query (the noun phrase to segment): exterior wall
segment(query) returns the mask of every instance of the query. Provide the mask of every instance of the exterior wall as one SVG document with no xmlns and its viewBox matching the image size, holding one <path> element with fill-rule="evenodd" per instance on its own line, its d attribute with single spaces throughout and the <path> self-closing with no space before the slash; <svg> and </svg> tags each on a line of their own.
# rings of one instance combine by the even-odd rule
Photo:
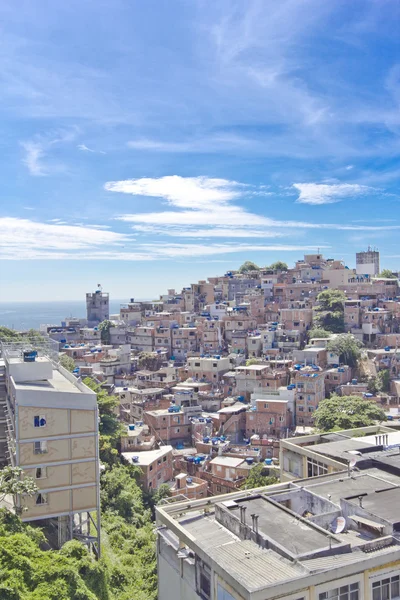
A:
<svg viewBox="0 0 400 600">
<path fill-rule="evenodd" d="M 98 291 L 94 293 L 90 293 L 86 294 L 87 318 L 88 324 L 97 324 L 109 318 L 109 294 Z"/>
</svg>

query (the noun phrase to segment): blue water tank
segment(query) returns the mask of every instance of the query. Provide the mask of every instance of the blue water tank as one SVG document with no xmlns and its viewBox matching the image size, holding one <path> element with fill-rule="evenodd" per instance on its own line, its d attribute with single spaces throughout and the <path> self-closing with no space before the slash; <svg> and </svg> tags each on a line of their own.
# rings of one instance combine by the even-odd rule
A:
<svg viewBox="0 0 400 600">
<path fill-rule="evenodd" d="M 134 431 L 135 429 L 135 425 L 133 424 L 129 424 L 129 426 L 128 426 L 130 431 Z"/>
<path fill-rule="evenodd" d="M 270 458 L 266 458 L 265 460 L 265 464 L 270 465 L 272 464 L 272 459 Z"/>
<path fill-rule="evenodd" d="M 254 458 L 252 457 L 247 457 L 245 460 L 248 465 L 249 465 L 253 464 L 254 460 Z"/>
</svg>

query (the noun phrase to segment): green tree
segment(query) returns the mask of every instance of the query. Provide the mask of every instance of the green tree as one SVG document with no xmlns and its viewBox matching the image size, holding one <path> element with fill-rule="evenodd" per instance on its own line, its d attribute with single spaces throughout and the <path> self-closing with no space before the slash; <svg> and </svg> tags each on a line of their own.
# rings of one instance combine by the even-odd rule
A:
<svg viewBox="0 0 400 600">
<path fill-rule="evenodd" d="M 60 357 L 60 362 L 61 366 L 71 372 L 75 369 L 75 361 L 71 357 L 66 354 L 62 354 Z"/>
<path fill-rule="evenodd" d="M 261 463 L 259 463 L 252 467 L 247 478 L 240 488 L 245 489 L 250 489 L 264 486 L 271 485 L 278 482 L 278 479 L 274 476 L 268 475 L 268 467 Z"/>
<path fill-rule="evenodd" d="M 256 358 L 255 357 L 248 359 L 246 362 L 246 366 L 250 366 L 260 364 L 262 362 L 260 358 Z"/>
<path fill-rule="evenodd" d="M 339 361 L 352 367 L 356 367 L 361 354 L 360 348 L 364 345 L 351 334 L 347 333 L 348 334 L 340 334 L 329 340 L 326 347 L 328 351 L 339 356 Z"/>
<path fill-rule="evenodd" d="M 0 342 L 5 342 L 22 341 L 23 337 L 16 331 L 3 326 L 0 326 Z"/>
<path fill-rule="evenodd" d="M 334 333 L 340 333 L 344 331 L 344 304 L 346 297 L 342 291 L 334 289 L 329 289 L 321 292 L 317 297 L 318 304 L 314 310 L 313 324 L 314 328 L 321 328 Z"/>
<path fill-rule="evenodd" d="M 376 377 L 370 378 L 368 382 L 368 388 L 369 392 L 376 394 L 383 393 L 381 392 L 386 392 L 386 393 L 390 391 L 390 373 L 389 369 L 383 369 L 378 372 Z"/>
<path fill-rule="evenodd" d="M 0 472 L 0 503 L 4 500 L 7 495 L 12 496 L 16 512 L 20 512 L 22 507 L 17 507 L 16 501 L 17 495 L 25 495 L 32 496 L 36 494 L 38 490 L 38 488 L 32 478 L 27 476 L 23 477 L 24 471 L 19 467 L 5 466 Z"/>
<path fill-rule="evenodd" d="M 288 265 L 284 262 L 280 261 L 276 261 L 276 262 L 270 265 L 267 269 L 281 271 L 287 271 L 288 269 Z"/>
<path fill-rule="evenodd" d="M 99 441 L 100 453 L 100 457 L 103 463 L 112 464 L 119 461 L 119 457 L 117 447 L 118 446 L 123 428 L 118 418 L 118 413 L 119 401 L 117 397 L 109 394 L 100 385 L 88 377 L 84 379 L 83 383 L 97 394 L 97 399 L 99 414 L 99 429 L 100 437 Z"/>
<path fill-rule="evenodd" d="M 332 334 L 333 333 L 322 328 L 314 327 L 316 328 L 311 329 L 308 334 L 309 339 L 322 338 L 329 338 Z"/>
<path fill-rule="evenodd" d="M 100 331 L 102 344 L 103 343 L 109 345 L 111 341 L 110 334 L 110 329 L 116 325 L 109 320 L 104 320 L 104 321 L 100 323 L 98 327 Z"/>
<path fill-rule="evenodd" d="M 388 269 L 383 269 L 379 275 L 379 277 L 393 279 L 397 279 L 396 275 L 390 270 Z"/>
<path fill-rule="evenodd" d="M 254 263 L 250 261 L 245 261 L 239 268 L 238 272 L 242 274 L 245 273 L 252 271 L 256 271 L 259 270 L 259 267 Z"/>
<path fill-rule="evenodd" d="M 316 428 L 317 427 L 323 431 L 330 431 L 334 429 L 350 429 L 360 427 L 369 426 L 386 419 L 385 413 L 382 408 L 373 401 L 355 396 L 342 396 L 333 395 L 331 398 L 321 401 L 314 415 Z"/>
</svg>

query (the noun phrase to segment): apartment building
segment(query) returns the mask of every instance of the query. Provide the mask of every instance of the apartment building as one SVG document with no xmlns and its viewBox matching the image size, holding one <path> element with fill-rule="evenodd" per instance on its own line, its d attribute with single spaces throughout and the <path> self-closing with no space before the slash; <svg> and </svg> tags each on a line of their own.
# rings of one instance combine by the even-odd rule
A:
<svg viewBox="0 0 400 600">
<path fill-rule="evenodd" d="M 294 369 L 290 383 L 296 386 L 297 393 L 296 410 L 296 425 L 312 426 L 314 421 L 314 413 L 320 403 L 325 397 L 325 373 L 318 367 L 303 367 Z"/>
<path fill-rule="evenodd" d="M 247 397 L 251 394 L 257 391 L 261 392 L 270 390 L 268 389 L 276 390 L 287 382 L 288 376 L 286 370 L 278 368 L 276 369 L 271 368 L 268 364 L 259 364 L 257 365 L 241 366 L 235 368 L 236 393 L 243 395 Z"/>
<path fill-rule="evenodd" d="M 185 473 L 180 473 L 174 477 L 176 478 L 171 488 L 172 497 L 181 496 L 184 498 L 197 500 L 202 498 L 207 497 L 208 486 L 207 481 L 195 476 L 189 476 Z"/>
<path fill-rule="evenodd" d="M 8 451 L 2 458 L 12 465 L 21 467 L 25 474 L 33 478 L 39 489 L 34 497 L 18 496 L 17 505 L 24 509 L 22 521 L 50 521 L 57 527 L 59 545 L 76 536 L 99 552 L 100 517 L 99 494 L 98 412 L 96 394 L 54 361 L 58 356 L 57 347 L 49 340 L 42 343 L 19 342 L 7 344 L 1 346 L 5 384 L 2 389 L 2 403 L 6 411 Z"/>
<path fill-rule="evenodd" d="M 138 326 L 133 330 L 128 333 L 128 341 L 133 349 L 141 351 L 150 352 L 154 351 L 155 327 L 151 326 Z"/>
<path fill-rule="evenodd" d="M 387 471 L 390 479 L 389 473 L 395 468 L 400 467 L 400 456 L 398 448 L 400 444 L 400 432 L 394 428 L 382 426 L 371 426 L 367 427 L 322 434 L 316 434 L 281 440 L 280 453 L 280 473 L 281 481 L 285 481 L 335 473 L 342 471 L 355 463 L 358 470 L 375 467 Z"/>
<path fill-rule="evenodd" d="M 162 445 L 159 449 L 134 453 L 135 452 L 123 452 L 122 455 L 127 462 L 140 468 L 142 472 L 141 479 L 141 483 L 145 490 L 150 491 L 156 490 L 164 483 L 171 481 L 173 477 L 173 465 L 172 446 L 166 445 Z"/>
<path fill-rule="evenodd" d="M 398 531 L 400 491 L 398 467 L 388 480 L 387 472 L 376 468 L 362 472 L 341 472 L 333 475 L 282 483 L 249 491 L 234 491 L 228 494 L 195 501 L 174 503 L 156 508 L 158 541 L 157 548 L 159 583 L 158 600 L 328 600 L 370 600 L 395 599 L 400 597 L 400 544 Z"/>
<path fill-rule="evenodd" d="M 197 356 L 188 358 L 187 362 L 188 376 L 198 379 L 203 379 L 212 382 L 219 382 L 223 377 L 223 375 L 229 371 L 234 363 L 232 358 L 228 356 L 224 357 L 220 355 L 216 355 L 212 357 L 199 357 Z"/>
<path fill-rule="evenodd" d="M 171 331 L 172 339 L 172 352 L 174 356 L 183 358 L 187 356 L 188 352 L 196 352 L 199 348 L 198 331 L 196 327 L 184 326 L 186 327 L 173 326 Z"/>
<path fill-rule="evenodd" d="M 286 386 L 274 391 L 265 392 L 264 394 L 253 394 L 251 401 L 252 405 L 246 413 L 246 437 L 250 438 L 255 435 L 277 438 L 285 437 L 294 427 L 295 415 L 295 405 L 296 391 L 293 386 Z"/>
</svg>

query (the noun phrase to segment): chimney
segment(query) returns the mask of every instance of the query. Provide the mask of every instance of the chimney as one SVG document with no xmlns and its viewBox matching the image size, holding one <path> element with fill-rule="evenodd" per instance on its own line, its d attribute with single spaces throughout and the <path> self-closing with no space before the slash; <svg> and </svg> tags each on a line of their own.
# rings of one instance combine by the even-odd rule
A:
<svg viewBox="0 0 400 600">
<path fill-rule="evenodd" d="M 379 436 L 375 435 L 375 441 L 376 447 L 378 444 L 378 437 Z"/>
<path fill-rule="evenodd" d="M 255 533 L 258 534 L 258 521 L 259 515 L 258 515 L 254 513 L 251 515 L 252 521 L 252 528 Z"/>
<path fill-rule="evenodd" d="M 244 524 L 245 524 L 245 515 L 247 508 L 246 506 L 240 506 L 240 522 Z"/>
<path fill-rule="evenodd" d="M 361 496 L 358 497 L 359 503 L 359 505 L 362 509 L 363 507 L 362 501 L 363 503 L 363 497 Z"/>
</svg>

